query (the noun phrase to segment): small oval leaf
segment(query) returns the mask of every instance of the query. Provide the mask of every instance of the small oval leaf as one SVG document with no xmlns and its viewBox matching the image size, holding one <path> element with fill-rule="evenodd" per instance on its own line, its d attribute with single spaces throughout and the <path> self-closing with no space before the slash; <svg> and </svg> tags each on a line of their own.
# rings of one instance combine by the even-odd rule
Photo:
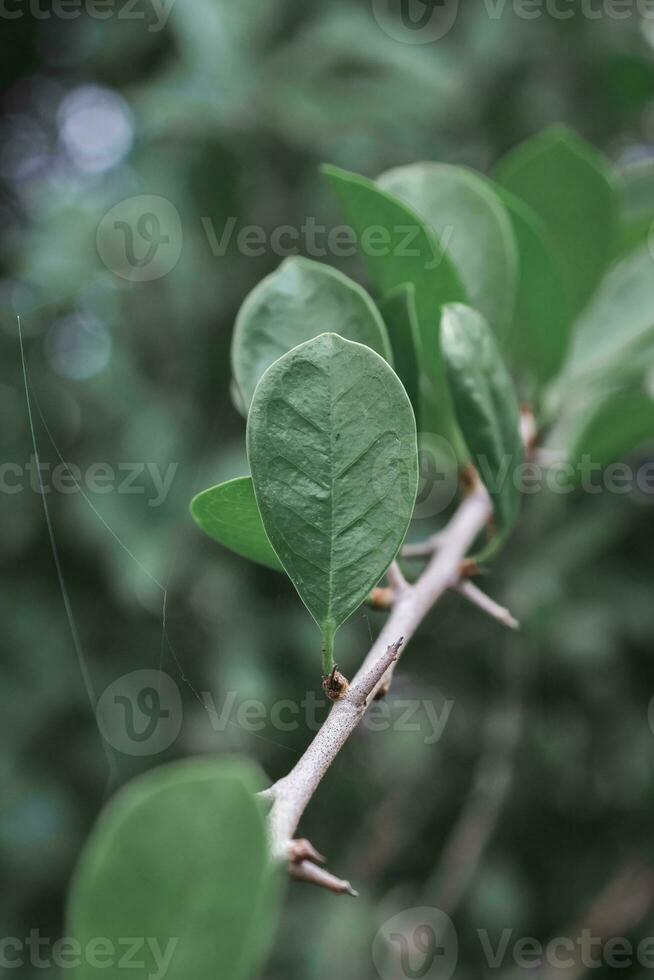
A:
<svg viewBox="0 0 654 980">
<path fill-rule="evenodd" d="M 283 567 L 276 555 L 267 537 L 257 505 L 251 478 L 245 477 L 231 480 L 200 493 L 191 501 L 191 513 L 198 526 L 211 538 L 238 555 L 277 571 L 283 571 Z"/>
<path fill-rule="evenodd" d="M 245 300 L 237 316 L 232 345 L 232 369 L 237 386 L 247 413 L 256 385 L 267 368 L 284 353 L 324 332 L 333 332 L 370 347 L 391 362 L 392 353 L 384 324 L 376 307 L 364 289 L 339 271 L 303 257 L 292 257 L 285 260 L 277 270 L 258 284 Z"/>
<path fill-rule="evenodd" d="M 275 924 L 279 879 L 270 861 L 264 816 L 254 794 L 262 786 L 259 772 L 244 759 L 211 759 L 166 765 L 134 780 L 118 793 L 102 813 L 84 849 L 73 879 L 68 912 L 69 933 L 86 953 L 74 974 L 76 980 L 90 980 L 107 975 L 107 943 L 114 952 L 114 966 L 125 953 L 127 937 L 139 937 L 139 952 L 129 973 L 137 980 L 166 975 L 166 980 L 215 980 L 216 976 L 237 980 L 253 979 L 259 969 Z M 87 953 L 102 936 L 104 953 L 93 956 Z"/>
<path fill-rule="evenodd" d="M 489 325 L 478 312 L 459 304 L 451 304 L 444 309 L 441 327 L 441 343 L 458 422 L 473 462 L 493 501 L 498 534 L 484 558 L 494 552 L 514 523 L 519 509 L 519 493 L 514 479 L 516 467 L 521 464 L 523 455 L 520 428 L 520 413 L 514 386 Z"/>
<path fill-rule="evenodd" d="M 379 186 L 409 204 L 429 225 L 459 272 L 471 304 L 486 317 L 500 337 L 504 336 L 513 318 L 517 287 L 518 263 L 517 248 L 511 222 L 503 204 L 490 182 L 480 175 L 459 166 L 428 162 L 408 165 L 387 171 L 376 180 Z"/>
<path fill-rule="evenodd" d="M 256 390 L 248 419 L 247 446 L 256 498 L 267 535 L 305 605 L 324 633 L 327 667 L 335 631 L 360 605 L 396 556 L 409 526 L 417 492 L 418 468 L 415 418 L 405 389 L 391 367 L 371 349 L 326 333 L 284 355 L 265 373 Z"/>
</svg>

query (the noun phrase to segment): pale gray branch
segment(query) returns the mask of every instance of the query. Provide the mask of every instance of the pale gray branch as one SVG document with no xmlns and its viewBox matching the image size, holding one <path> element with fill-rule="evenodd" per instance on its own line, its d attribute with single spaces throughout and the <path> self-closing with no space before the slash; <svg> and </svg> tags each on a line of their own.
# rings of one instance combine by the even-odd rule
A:
<svg viewBox="0 0 654 980">
<path fill-rule="evenodd" d="M 337 878 L 325 869 L 307 860 L 289 866 L 290 874 L 297 879 L 308 882 L 338 894 L 358 897 L 358 893 L 354 889 L 349 881 Z"/>
<path fill-rule="evenodd" d="M 458 583 L 455 587 L 459 593 L 491 617 L 495 619 L 511 629 L 516 630 L 520 628 L 520 624 L 513 616 L 508 609 L 500 605 L 488 596 L 469 580 L 465 580 Z"/>
<path fill-rule="evenodd" d="M 445 591 L 456 585 L 459 580 L 461 564 L 469 548 L 490 518 L 492 509 L 488 493 L 478 484 L 464 500 L 440 538 L 438 550 L 414 585 L 408 584 L 400 591 L 384 626 L 353 680 L 347 694 L 335 703 L 328 717 L 295 767 L 264 794 L 265 798 L 273 801 L 269 816 L 269 830 L 273 852 L 278 860 L 287 860 L 297 827 L 305 809 L 332 763 L 349 737 L 358 725 L 372 699 L 387 684 L 395 666 L 400 644 L 408 642 L 424 618 Z M 319 878 L 327 873 L 320 869 L 306 868 L 307 861 L 292 866 L 293 874 L 298 878 L 298 866 L 304 878 L 320 885 Z"/>
</svg>

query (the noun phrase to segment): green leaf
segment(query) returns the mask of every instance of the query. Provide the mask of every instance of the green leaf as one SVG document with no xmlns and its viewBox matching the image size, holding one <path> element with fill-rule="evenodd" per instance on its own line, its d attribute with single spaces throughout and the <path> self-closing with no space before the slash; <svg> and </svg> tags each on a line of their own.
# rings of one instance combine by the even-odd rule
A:
<svg viewBox="0 0 654 980">
<path fill-rule="evenodd" d="M 232 345 L 232 369 L 244 405 L 249 408 L 256 385 L 267 368 L 284 353 L 324 332 L 335 332 L 347 339 L 365 344 L 391 362 L 392 353 L 384 324 L 376 307 L 364 289 L 337 270 L 302 257 L 292 257 L 285 260 L 275 272 L 261 281 L 247 297 L 237 316 Z"/>
<path fill-rule="evenodd" d="M 254 794 L 261 786 L 258 771 L 244 760 L 211 759 L 166 765 L 136 779 L 119 792 L 102 813 L 84 849 L 74 876 L 69 903 L 68 932 L 86 951 L 74 975 L 77 980 L 107 976 L 107 945 L 96 959 L 87 952 L 100 937 L 114 945 L 114 967 L 108 974 L 116 974 L 118 958 L 127 954 L 126 937 L 138 937 L 142 943 L 135 958 L 143 963 L 129 970 L 135 980 L 165 975 L 166 980 L 214 980 L 219 976 L 235 980 L 249 980 L 257 974 L 274 929 L 278 877 L 269 860 L 265 821 Z"/>
<path fill-rule="evenodd" d="M 387 327 L 393 353 L 395 369 L 408 394 L 417 419 L 420 413 L 420 376 L 419 367 L 421 347 L 421 341 L 415 303 L 415 287 L 409 283 L 399 286 L 380 301 L 379 307 Z"/>
<path fill-rule="evenodd" d="M 267 535 L 303 601 L 323 632 L 325 671 L 330 670 L 334 631 L 356 610 L 387 569 L 403 542 L 415 504 L 418 475 L 416 425 L 408 395 L 391 367 L 371 349 L 327 333 L 285 354 L 268 370 L 257 387 L 248 418 L 247 445 L 255 492 Z"/>
<path fill-rule="evenodd" d="M 622 459 L 645 443 L 654 441 L 654 399 L 651 392 L 643 385 L 614 388 L 593 402 L 578 422 L 576 435 L 570 457 L 573 462 L 580 462 L 584 456 L 589 457 L 592 464 L 604 467 Z"/>
<path fill-rule="evenodd" d="M 204 491 L 196 496 L 191 503 L 191 513 L 198 526 L 211 538 L 238 555 L 277 571 L 284 570 L 267 537 L 257 505 L 251 477 L 234 479 Z"/>
<path fill-rule="evenodd" d="M 481 176 L 462 167 L 436 163 L 417 163 L 387 171 L 377 179 L 378 186 L 407 203 L 429 226 L 446 249 L 461 277 L 470 303 L 484 315 L 500 337 L 504 336 L 513 319 L 517 287 L 518 263 L 517 248 L 511 222 L 504 206 L 491 183 Z"/>
<path fill-rule="evenodd" d="M 498 164 L 495 177 L 499 183 L 533 209 L 549 230 L 556 252 L 573 315 L 582 309 L 595 291 L 616 250 L 618 233 L 618 199 L 613 172 L 604 157 L 566 128 L 557 126 L 547 130 L 518 147 Z"/>
<path fill-rule="evenodd" d="M 451 304 L 444 309 L 441 327 L 441 340 L 446 368 L 452 391 L 457 419 L 473 462 L 493 501 L 498 537 L 492 544 L 497 545 L 503 540 L 515 521 L 519 507 L 519 493 L 514 479 L 515 469 L 523 461 L 519 408 L 514 387 L 499 350 L 496 339 L 486 321 L 478 312 L 459 304 Z M 497 549 L 492 546 L 484 558 Z"/>
<path fill-rule="evenodd" d="M 626 254 L 649 240 L 653 236 L 654 214 L 654 161 L 646 160 L 625 168 L 618 173 L 618 190 L 620 198 L 620 216 L 621 230 L 620 253 Z"/>
<path fill-rule="evenodd" d="M 647 246 L 643 246 L 614 266 L 606 277 L 595 299 L 576 324 L 569 356 L 566 361 L 557 390 L 560 402 L 576 396 L 580 384 L 594 383 L 600 378 L 622 368 L 639 359 L 643 351 L 649 349 L 654 341 L 654 261 Z"/>
<path fill-rule="evenodd" d="M 363 259 L 380 296 L 386 296 L 399 286 L 410 282 L 414 287 L 416 310 L 421 335 L 422 357 L 421 367 L 434 386 L 432 394 L 435 406 L 435 425 L 442 434 L 451 435 L 453 418 L 451 405 L 446 387 L 438 337 L 441 307 L 446 303 L 467 300 L 464 287 L 454 266 L 429 226 L 405 204 L 366 178 L 331 166 L 323 166 L 323 170 L 343 208 L 347 219 L 356 234 Z"/>
<path fill-rule="evenodd" d="M 572 318 L 565 293 L 565 289 L 547 228 L 531 208 L 503 188 L 498 189 L 512 222 L 518 247 L 519 261 L 519 276 L 516 312 L 513 328 L 506 343 L 512 357 L 539 385 L 545 383 L 558 373 L 569 346 Z"/>
</svg>

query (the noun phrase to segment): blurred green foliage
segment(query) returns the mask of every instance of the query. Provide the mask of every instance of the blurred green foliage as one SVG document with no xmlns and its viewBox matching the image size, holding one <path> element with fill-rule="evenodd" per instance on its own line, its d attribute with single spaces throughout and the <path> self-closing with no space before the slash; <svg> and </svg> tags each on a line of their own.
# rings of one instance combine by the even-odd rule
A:
<svg viewBox="0 0 654 980">
<path fill-rule="evenodd" d="M 150 464 L 129 492 L 50 493 L 47 501 L 85 663 L 96 694 L 131 671 L 164 667 L 183 696 L 183 723 L 176 741 L 153 757 L 111 752 L 117 783 L 164 761 L 197 753 L 238 751 L 254 757 L 272 779 L 284 774 L 311 737 L 304 722 L 285 732 L 266 715 L 264 728 L 216 722 L 199 692 L 209 692 L 219 713 L 231 693 L 269 705 L 317 691 L 315 631 L 287 581 L 223 551 L 197 530 L 187 511 L 193 493 L 245 472 L 242 420 L 230 403 L 228 354 L 234 318 L 245 294 L 281 261 L 269 246 L 272 230 L 313 219 L 329 228 L 343 220 L 317 166 L 324 160 L 373 177 L 388 168 L 423 159 L 472 165 L 487 173 L 504 152 L 553 121 L 568 123 L 622 166 L 654 156 L 654 71 L 651 25 L 634 20 L 549 19 L 489 18 L 483 4 L 463 7 L 453 31 L 437 43 L 407 46 L 384 34 L 366 2 L 177 0 L 162 31 L 151 20 L 24 18 L 2 24 L 2 135 L 0 383 L 2 458 L 24 468 L 32 455 L 14 314 L 21 313 L 41 458 L 54 469 L 61 457 L 80 468 L 83 485 L 92 465 Z M 521 521 L 488 586 L 524 623 L 516 638 L 449 595 L 428 620 L 403 663 L 389 708 L 405 697 L 455 702 L 440 741 L 427 745 L 425 731 L 361 731 L 345 749 L 305 816 L 303 829 L 363 893 L 356 904 L 298 886 L 291 887 L 266 980 L 364 980 L 375 977 L 369 947 L 380 924 L 399 910 L 440 901 L 435 873 L 449 832 L 462 810 L 477 766 L 490 743 L 509 756 L 501 724 L 517 712 L 523 721 L 513 742 L 512 777 L 493 838 L 455 915 L 460 943 L 459 978 L 480 976 L 478 928 L 539 936 L 565 933 L 626 861 L 651 862 L 653 747 L 647 707 L 654 692 L 651 505 L 637 496 L 577 493 L 566 496 L 542 493 L 526 500 Z M 23 480 L 22 492 L 2 492 L 2 623 L 0 870 L 3 936 L 61 935 L 65 893 L 74 863 L 107 791 L 107 764 L 65 614 L 34 476 L 10 472 L 6 483 Z M 95 248 L 98 226 L 110 207 L 140 193 L 165 197 L 179 212 L 184 242 L 176 268 L 156 281 L 129 283 L 106 269 Z M 341 631 L 342 668 L 353 670 L 379 623 L 365 608 Z M 223 255 L 213 254 L 228 219 L 264 228 L 267 244 L 259 255 L 244 254 L 233 235 Z M 176 466 L 170 491 L 158 507 L 152 475 Z M 365 284 L 358 260 L 333 260 Z M 27 965 L 16 977 L 44 976 Z"/>
</svg>

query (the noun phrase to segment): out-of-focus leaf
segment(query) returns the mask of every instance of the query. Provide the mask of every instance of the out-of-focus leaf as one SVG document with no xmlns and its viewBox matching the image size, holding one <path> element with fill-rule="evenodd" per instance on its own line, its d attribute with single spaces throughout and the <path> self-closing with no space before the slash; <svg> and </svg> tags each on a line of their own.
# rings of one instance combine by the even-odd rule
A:
<svg viewBox="0 0 654 980">
<path fill-rule="evenodd" d="M 256 385 L 267 368 L 284 353 L 322 333 L 333 332 L 370 347 L 391 362 L 392 354 L 385 326 L 377 309 L 364 289 L 340 272 L 326 265 L 301 257 L 292 257 L 285 260 L 277 270 L 256 286 L 243 303 L 236 321 L 232 347 L 232 370 L 244 404 L 249 408 Z"/>
<path fill-rule="evenodd" d="M 332 1 L 319 10 L 311 8 L 311 16 L 297 25 L 297 29 L 280 35 L 284 40 L 258 68 L 261 73 L 258 101 L 259 111 L 267 126 L 274 126 L 286 142 L 306 149 L 313 155 L 338 153 L 341 166 L 376 172 L 386 145 L 413 146 L 418 156 L 434 152 L 434 138 L 440 122 L 448 118 L 455 106 L 460 112 L 462 90 L 467 86 L 465 68 L 449 49 L 442 45 L 403 45 L 379 28 L 368 7 Z"/>
<path fill-rule="evenodd" d="M 576 395 L 579 383 L 593 381 L 608 373 L 622 370 L 654 345 L 654 259 L 647 246 L 643 246 L 614 266 L 606 277 L 595 299 L 576 324 L 569 355 L 564 366 L 557 390 L 561 400 Z"/>
<path fill-rule="evenodd" d="M 204 491 L 196 496 L 191 503 L 191 513 L 198 526 L 211 538 L 241 556 L 277 571 L 284 571 L 267 537 L 256 502 L 251 477 L 234 479 Z"/>
<path fill-rule="evenodd" d="M 421 341 L 415 303 L 415 287 L 409 283 L 397 287 L 380 302 L 379 306 L 387 328 L 393 353 L 395 370 L 404 385 L 413 407 L 416 418 L 419 418 L 420 406 L 419 364 L 420 360 Z"/>
<path fill-rule="evenodd" d="M 626 254 L 651 238 L 654 224 L 654 161 L 648 160 L 627 167 L 618 173 L 618 189 L 620 197 L 620 209 L 621 229 L 620 250 L 621 254 Z"/>
<path fill-rule="evenodd" d="M 485 316 L 499 336 L 503 337 L 512 320 L 515 308 L 518 256 L 512 224 L 504 206 L 490 182 L 466 168 L 441 163 L 417 163 L 387 171 L 378 178 L 377 185 L 405 202 L 431 227 L 459 272 L 471 304 Z"/>
<path fill-rule="evenodd" d="M 549 229 L 566 287 L 573 315 L 581 310 L 593 294 L 616 251 L 618 232 L 618 199 L 614 176 L 608 163 L 597 151 L 564 127 L 557 126 L 547 130 L 518 147 L 499 163 L 496 170 L 496 178 L 500 184 L 531 207 Z"/>
<path fill-rule="evenodd" d="M 417 442 L 415 420 L 406 392 L 390 365 L 369 348 L 346 340 L 335 334 L 325 334 L 286 353 L 266 372 L 255 392 L 248 419 L 247 446 L 256 497 L 268 537 L 302 599 L 324 634 L 325 670 L 330 666 L 334 632 L 355 611 L 389 566 L 402 544 L 412 515 L 417 489 Z"/>
<path fill-rule="evenodd" d="M 519 509 L 519 493 L 514 480 L 515 469 L 523 461 L 519 408 L 514 387 L 491 329 L 480 313 L 460 304 L 450 304 L 444 309 L 441 327 L 441 343 L 458 422 L 473 462 L 493 501 L 498 534 L 484 557 L 494 552 L 514 523 Z"/>
<path fill-rule="evenodd" d="M 138 979 L 164 975 L 170 980 L 213 980 L 217 977 L 250 980 L 259 969 L 275 923 L 277 879 L 269 857 L 265 821 L 254 793 L 261 788 L 261 776 L 249 762 L 235 758 L 177 763 L 160 768 L 132 782 L 115 797 L 101 815 L 82 854 L 74 877 L 69 906 L 69 933 L 88 951 L 100 936 L 112 943 L 116 957 L 125 955 L 127 937 L 140 937 L 142 944 L 129 972 Z M 107 957 L 106 951 L 94 958 L 87 953 L 73 975 L 80 980 L 106 975 Z"/>
<path fill-rule="evenodd" d="M 363 259 L 380 295 L 385 296 L 398 286 L 409 283 L 414 285 L 416 310 L 420 329 L 422 352 L 421 368 L 432 382 L 437 424 L 443 434 L 452 434 L 452 410 L 444 383 L 444 375 L 438 339 L 440 311 L 447 302 L 466 302 L 466 294 L 458 274 L 434 233 L 408 206 L 364 177 L 327 165 L 323 169 L 344 209 L 348 222 L 355 230 Z"/>
<path fill-rule="evenodd" d="M 568 347 L 572 320 L 563 282 L 546 227 L 531 208 L 500 186 L 498 192 L 502 198 L 512 221 L 518 248 L 519 268 L 517 303 L 513 327 L 507 342 L 512 358 L 538 383 L 542 384 L 556 375 L 560 368 Z"/>
<path fill-rule="evenodd" d="M 584 416 L 569 456 L 573 463 L 580 461 L 584 456 L 588 457 L 593 465 L 605 466 L 620 460 L 646 442 L 654 440 L 654 398 L 644 385 L 615 389 L 599 398 L 590 405 Z"/>
</svg>

